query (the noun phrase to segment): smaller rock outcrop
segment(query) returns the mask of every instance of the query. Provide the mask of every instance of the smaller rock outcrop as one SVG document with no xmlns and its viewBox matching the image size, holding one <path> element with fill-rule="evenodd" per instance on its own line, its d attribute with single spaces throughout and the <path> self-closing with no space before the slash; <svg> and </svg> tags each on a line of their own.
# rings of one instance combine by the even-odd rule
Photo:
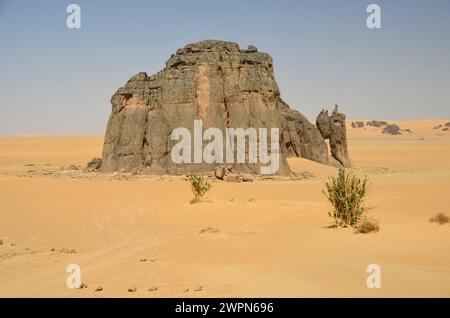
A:
<svg viewBox="0 0 450 318">
<path fill-rule="evenodd" d="M 354 128 L 363 128 L 365 126 L 364 123 L 365 122 L 359 121 L 355 121 L 351 123 L 351 127 Z"/>
<path fill-rule="evenodd" d="M 432 128 L 435 130 L 439 130 L 444 131 L 444 132 L 449 131 L 450 126 L 450 122 L 448 122 L 444 124 L 440 124 Z"/>
<path fill-rule="evenodd" d="M 99 170 L 101 166 L 102 160 L 101 158 L 94 158 L 88 162 L 86 167 L 88 171 L 92 171 Z"/>
<path fill-rule="evenodd" d="M 214 170 L 214 175 L 217 179 L 222 180 L 228 182 L 253 182 L 253 178 L 252 176 L 248 174 L 242 173 L 240 171 L 236 171 L 230 164 L 229 166 L 221 165 L 222 166 L 217 166 Z"/>
<path fill-rule="evenodd" d="M 399 126 L 395 124 L 387 124 L 383 129 L 382 133 L 384 134 L 397 135 L 401 135 L 401 130 Z"/>
<path fill-rule="evenodd" d="M 316 120 L 316 125 L 322 135 L 323 139 L 329 139 L 330 146 L 332 155 L 342 166 L 346 167 L 350 167 L 351 163 L 349 159 L 346 135 L 345 115 L 338 110 L 338 105 L 336 105 L 330 117 L 328 111 L 322 110 L 318 116 Z"/>
<path fill-rule="evenodd" d="M 373 121 L 369 121 L 365 124 L 368 126 L 370 126 L 378 128 L 388 125 L 388 122 L 384 121 L 372 120 Z"/>
</svg>

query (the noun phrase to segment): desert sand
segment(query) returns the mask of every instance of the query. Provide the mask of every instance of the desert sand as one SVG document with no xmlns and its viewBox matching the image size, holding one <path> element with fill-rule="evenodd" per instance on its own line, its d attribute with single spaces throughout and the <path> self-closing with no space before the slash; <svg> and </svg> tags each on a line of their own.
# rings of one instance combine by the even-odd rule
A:
<svg viewBox="0 0 450 318">
<path fill-rule="evenodd" d="M 328 214 L 330 208 L 322 191 L 327 178 L 337 174 L 336 168 L 297 158 L 288 160 L 292 170 L 299 173 L 306 171 L 314 175 L 300 180 L 260 180 L 250 183 L 230 183 L 215 180 L 205 203 L 189 204 L 192 195 L 189 184 L 180 177 L 128 178 L 95 175 L 88 177 L 60 169 L 72 164 L 84 166 L 88 160 L 101 154 L 103 136 L 43 137 L 0 137 L 0 297 L 450 297 L 450 224 L 440 225 L 427 221 L 438 212 L 450 214 L 450 133 L 432 128 L 449 120 L 392 121 L 413 131 L 399 136 L 383 135 L 380 128 L 347 128 L 350 157 L 356 174 L 368 177 L 370 183 L 368 195 L 369 216 L 380 220 L 380 233 L 356 234 L 350 229 L 333 229 Z M 80 264 L 82 281 L 88 286 L 83 289 L 69 289 L 66 285 L 68 264 Z M 381 268 L 381 289 L 369 289 L 366 285 L 368 264 L 379 264 Z M 94 291 L 100 285 L 103 291 Z"/>
</svg>

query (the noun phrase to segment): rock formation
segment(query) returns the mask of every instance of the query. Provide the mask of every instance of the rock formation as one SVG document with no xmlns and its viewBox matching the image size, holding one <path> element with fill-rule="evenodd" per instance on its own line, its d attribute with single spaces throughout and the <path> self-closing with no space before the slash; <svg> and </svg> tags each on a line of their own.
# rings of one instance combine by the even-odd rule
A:
<svg viewBox="0 0 450 318">
<path fill-rule="evenodd" d="M 316 125 L 324 139 L 329 139 L 330 146 L 332 155 L 342 166 L 346 167 L 350 167 L 351 165 L 348 154 L 346 134 L 345 115 L 339 112 L 337 104 L 334 109 L 331 116 L 329 116 L 328 111 L 322 110 L 319 114 L 316 120 Z"/>
<path fill-rule="evenodd" d="M 366 122 L 367 126 L 370 126 L 378 128 L 388 125 L 388 122 L 384 121 L 373 120 Z"/>
<path fill-rule="evenodd" d="M 382 131 L 383 134 L 398 135 L 402 134 L 401 133 L 401 130 L 399 126 L 395 124 L 387 124 Z"/>
<path fill-rule="evenodd" d="M 280 163 L 279 174 L 286 175 L 290 173 L 286 158 L 290 156 L 301 157 L 327 164 L 329 161 L 327 145 L 320 131 L 302 115 L 288 106 L 281 98 L 279 89 L 274 77 L 272 58 L 268 54 L 259 52 L 253 45 L 241 50 L 237 43 L 208 40 L 187 45 L 171 56 L 163 70 L 151 76 L 141 72 L 134 76 L 111 97 L 112 110 L 106 130 L 101 167 L 103 172 L 139 170 L 149 174 L 179 174 L 211 171 L 220 164 L 193 163 L 189 164 L 175 164 L 171 159 L 170 153 L 172 148 L 178 141 L 171 141 L 171 133 L 175 128 L 184 127 L 192 132 L 194 120 L 202 119 L 203 129 L 215 127 L 223 131 L 227 128 L 280 128 Z M 334 112 L 323 131 L 330 140 L 333 156 L 345 166 L 349 165 L 345 135 L 345 116 Z M 259 163 L 233 163 L 233 169 L 247 173 L 259 173 Z"/>
<path fill-rule="evenodd" d="M 365 126 L 364 122 L 360 121 L 355 121 L 351 123 L 351 127 L 354 128 L 363 128 Z"/>
</svg>

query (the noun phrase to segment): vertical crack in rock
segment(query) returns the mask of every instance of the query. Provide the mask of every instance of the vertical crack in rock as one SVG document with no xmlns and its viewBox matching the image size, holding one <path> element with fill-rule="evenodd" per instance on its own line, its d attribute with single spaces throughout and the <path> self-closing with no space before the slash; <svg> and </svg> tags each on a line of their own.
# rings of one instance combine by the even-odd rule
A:
<svg viewBox="0 0 450 318">
<path fill-rule="evenodd" d="M 209 68 L 207 64 L 200 64 L 198 67 L 198 71 L 195 75 L 196 90 L 196 94 L 198 107 L 198 112 L 199 118 L 203 121 L 203 125 L 205 128 L 208 127 L 208 108 L 210 104 L 210 86 L 208 74 Z"/>
</svg>

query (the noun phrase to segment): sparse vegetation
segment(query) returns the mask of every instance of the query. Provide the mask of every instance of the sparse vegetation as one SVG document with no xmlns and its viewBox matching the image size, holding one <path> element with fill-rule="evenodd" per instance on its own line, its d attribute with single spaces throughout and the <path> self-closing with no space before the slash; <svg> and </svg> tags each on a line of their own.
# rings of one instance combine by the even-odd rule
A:
<svg viewBox="0 0 450 318">
<path fill-rule="evenodd" d="M 337 177 L 331 177 L 326 184 L 326 190 L 323 191 L 329 201 L 333 207 L 333 209 L 329 214 L 334 220 L 336 227 L 356 227 L 362 219 L 367 209 L 364 203 L 367 186 L 367 178 L 362 179 L 349 172 L 342 168 L 340 168 Z"/>
<path fill-rule="evenodd" d="M 429 222 L 438 223 L 440 225 L 442 225 L 450 222 L 450 219 L 446 214 L 442 213 L 437 213 L 437 214 L 429 219 Z"/>
<path fill-rule="evenodd" d="M 193 192 L 195 197 L 191 200 L 191 204 L 192 203 L 200 202 L 205 193 L 211 189 L 212 185 L 205 180 L 204 177 L 195 175 L 196 174 L 190 174 L 189 176 L 188 174 L 188 179 L 191 185 L 192 192 Z"/>
<path fill-rule="evenodd" d="M 377 220 L 365 218 L 359 222 L 355 228 L 355 233 L 360 233 L 365 234 L 373 232 L 378 232 L 379 230 L 379 225 Z"/>
</svg>

